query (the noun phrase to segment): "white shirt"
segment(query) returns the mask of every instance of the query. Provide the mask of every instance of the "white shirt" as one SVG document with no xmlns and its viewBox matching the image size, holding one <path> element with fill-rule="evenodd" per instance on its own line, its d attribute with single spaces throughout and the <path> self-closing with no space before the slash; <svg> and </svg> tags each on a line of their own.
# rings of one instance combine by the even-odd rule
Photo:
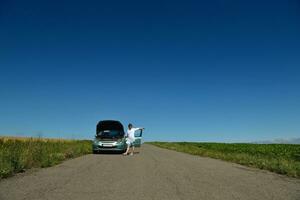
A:
<svg viewBox="0 0 300 200">
<path fill-rule="evenodd" d="M 142 129 L 140 128 L 132 128 L 129 130 L 128 128 L 127 133 L 128 138 L 132 143 L 135 139 L 135 133 L 134 135 L 135 131 Z"/>
</svg>

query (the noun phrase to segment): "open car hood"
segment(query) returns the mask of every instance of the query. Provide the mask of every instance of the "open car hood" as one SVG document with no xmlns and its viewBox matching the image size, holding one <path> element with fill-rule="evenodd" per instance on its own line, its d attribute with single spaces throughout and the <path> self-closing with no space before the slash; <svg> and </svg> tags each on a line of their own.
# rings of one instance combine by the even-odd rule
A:
<svg viewBox="0 0 300 200">
<path fill-rule="evenodd" d="M 120 133 L 120 137 L 123 137 L 124 135 L 124 128 L 122 124 L 118 121 L 112 120 L 104 120 L 106 121 L 101 121 L 97 124 L 96 129 L 96 135 L 97 135 L 101 132 L 110 130 L 119 131 Z M 102 139 L 102 137 L 100 136 L 96 136 L 99 137 Z"/>
</svg>

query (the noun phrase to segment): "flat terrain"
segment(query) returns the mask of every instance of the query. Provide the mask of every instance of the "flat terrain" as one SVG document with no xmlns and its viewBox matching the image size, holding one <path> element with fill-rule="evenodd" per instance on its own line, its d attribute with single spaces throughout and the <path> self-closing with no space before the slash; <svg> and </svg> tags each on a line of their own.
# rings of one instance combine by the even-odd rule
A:
<svg viewBox="0 0 300 200">
<path fill-rule="evenodd" d="M 274 199 L 272 200 L 280 199 L 287 200 L 289 199 L 300 200 L 300 180 L 291 178 L 265 171 L 254 169 L 231 163 L 213 159 L 190 155 L 160 148 L 145 144 L 134 156 L 126 156 L 112 154 L 104 155 L 88 155 L 67 161 L 54 167 L 34 170 L 6 179 L 0 180 L 0 199 L 3 200 L 29 199 L 27 200 L 44 199 L 66 199 L 79 200 L 86 199 L 128 199 L 133 200 L 154 199 L 161 200 L 170 199 L 174 200 L 179 199 L 206 199 L 211 200 L 215 199 L 230 200 L 236 199 L 251 200 L 259 199 L 263 200 Z"/>
<path fill-rule="evenodd" d="M 246 166 L 254 167 L 260 169 L 268 170 L 274 172 L 296 178 L 300 178 L 300 144 L 262 144 L 240 143 L 218 143 L 184 142 L 151 142 L 147 143 L 160 147 L 190 154 L 219 159 L 232 162 Z"/>
<path fill-rule="evenodd" d="M 19 172 L 35 167 L 35 168 L 42 167 L 48 167 L 53 166 L 63 161 L 68 159 L 77 157 L 91 153 L 91 141 L 87 140 L 75 140 L 42 138 L 2 137 L 0 135 L 0 178 L 7 177 Z"/>
</svg>

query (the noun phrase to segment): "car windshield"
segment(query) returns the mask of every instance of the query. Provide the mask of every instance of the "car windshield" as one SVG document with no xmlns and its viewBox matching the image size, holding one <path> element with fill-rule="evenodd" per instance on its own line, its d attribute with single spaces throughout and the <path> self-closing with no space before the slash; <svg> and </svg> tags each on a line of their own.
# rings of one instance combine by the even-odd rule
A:
<svg viewBox="0 0 300 200">
<path fill-rule="evenodd" d="M 123 136 L 121 131 L 119 130 L 103 130 L 105 131 L 100 131 L 97 135 L 97 137 L 104 138 L 116 138 L 121 137 Z"/>
</svg>

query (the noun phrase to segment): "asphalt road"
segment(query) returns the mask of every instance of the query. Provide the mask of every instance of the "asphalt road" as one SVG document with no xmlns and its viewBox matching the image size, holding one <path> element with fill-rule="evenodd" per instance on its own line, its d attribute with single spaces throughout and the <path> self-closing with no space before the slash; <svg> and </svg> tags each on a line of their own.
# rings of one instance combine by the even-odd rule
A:
<svg viewBox="0 0 300 200">
<path fill-rule="evenodd" d="M 143 145 L 139 152 L 133 156 L 111 155 L 88 155 L 67 161 L 59 165 L 49 168 L 31 170 L 25 173 L 6 179 L 0 180 L 0 200 L 15 200 L 19 199 L 28 200 L 45 199 L 54 200 L 73 199 L 71 200 L 113 199 L 144 200 L 148 199 L 167 200 L 174 200 L 181 199 L 190 200 L 194 199 L 213 200 L 217 199 L 224 200 L 232 200 L 237 199 L 248 200 L 256 200 L 254 199 L 266 200 L 270 199 L 274 200 L 279 199 L 286 200 L 291 199 L 296 200 L 300 200 L 300 180 L 287 177 L 256 169 L 249 168 L 223 161 L 184 154 L 147 145 Z"/>
</svg>

